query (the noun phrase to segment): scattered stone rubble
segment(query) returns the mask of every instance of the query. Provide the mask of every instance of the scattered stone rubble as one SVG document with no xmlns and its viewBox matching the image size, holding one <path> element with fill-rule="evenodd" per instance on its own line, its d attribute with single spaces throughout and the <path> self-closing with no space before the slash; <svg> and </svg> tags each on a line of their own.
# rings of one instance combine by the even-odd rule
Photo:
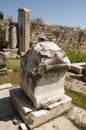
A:
<svg viewBox="0 0 86 130">
<path fill-rule="evenodd" d="M 4 22 L 2 23 L 4 30 L 3 32 L 0 32 L 0 44 L 4 44 L 2 45 L 0 45 L 2 48 L 9 49 L 6 53 L 6 54 L 10 52 L 8 51 L 11 51 L 10 49 L 12 49 L 15 47 L 11 47 L 16 45 L 17 50 L 14 49 L 15 53 L 19 53 L 17 54 L 22 55 L 26 53 L 30 47 L 31 44 L 29 44 L 34 42 L 32 41 L 37 41 L 39 35 L 44 35 L 48 41 L 52 41 L 59 45 L 61 47 L 66 47 L 71 48 L 75 47 L 78 48 L 82 48 L 84 49 L 86 45 L 86 30 L 83 30 L 77 27 L 78 28 L 72 28 L 63 26 L 53 25 L 48 25 L 44 24 L 40 25 L 41 24 L 37 24 L 31 23 L 30 25 L 30 13 L 29 9 L 20 9 L 22 8 L 18 9 L 18 23 L 9 23 L 8 21 L 4 21 L 3 18 L 3 14 L 2 12 L 0 16 L 1 20 L 0 21 Z M 14 41 L 13 39 L 15 39 L 15 43 L 16 43 L 17 40 L 17 45 L 15 44 L 15 45 L 10 44 L 10 41 Z M 15 32 L 14 34 L 12 30 L 16 27 Z M 11 57 L 10 53 L 9 55 L 9 57 Z M 12 33 L 11 34 L 11 35 L 8 34 Z M 4 32 L 4 37 L 3 35 Z M 14 35 L 15 33 L 15 37 Z"/>
</svg>

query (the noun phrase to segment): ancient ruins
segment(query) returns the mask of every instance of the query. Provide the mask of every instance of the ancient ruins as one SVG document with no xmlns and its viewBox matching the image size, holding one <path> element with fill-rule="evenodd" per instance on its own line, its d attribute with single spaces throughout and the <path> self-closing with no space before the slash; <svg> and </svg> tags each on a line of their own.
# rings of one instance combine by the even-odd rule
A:
<svg viewBox="0 0 86 130">
<path fill-rule="evenodd" d="M 5 53 L 7 57 L 12 57 L 12 59 L 14 55 L 14 58 L 18 55 L 16 54 L 20 55 L 20 56 L 25 54 L 28 50 L 33 42 L 38 40 L 38 36 L 40 35 L 44 35 L 45 36 L 47 41 L 51 41 L 54 42 L 61 47 L 66 47 L 71 48 L 75 47 L 78 48 L 82 48 L 84 49 L 86 45 L 86 32 L 85 28 L 84 30 L 80 29 L 80 27 L 72 28 L 74 27 L 69 27 L 54 25 L 48 25 L 44 23 L 37 24 L 30 21 L 30 10 L 28 9 L 20 9 L 22 8 L 18 9 L 18 21 L 17 23 L 13 22 L 4 21 L 4 15 L 2 11 L 0 14 L 0 29 L 1 27 L 2 31 L 0 31 L 0 50 L 4 52 Z"/>
<path fill-rule="evenodd" d="M 9 92 L 10 92 L 10 98 L 14 106 L 17 110 L 23 121 L 31 130 L 46 123 L 46 122 L 53 121 L 53 119 L 58 119 L 58 116 L 69 109 L 71 106 L 72 99 L 68 96 L 65 94 L 64 85 L 65 77 L 66 73 L 70 66 L 70 62 L 68 58 L 65 53 L 60 47 L 75 47 L 79 48 L 80 47 L 84 48 L 86 41 L 86 30 L 82 30 L 79 28 L 71 28 L 54 25 L 44 25 L 46 24 L 37 25 L 33 23 L 31 25 L 30 20 L 30 10 L 28 9 L 20 9 L 22 8 L 18 9 L 18 23 L 12 23 L 6 22 L 0 25 L 1 26 L 0 35 L 0 72 L 7 72 L 7 67 L 6 58 L 13 57 L 11 58 L 16 58 L 18 54 L 19 55 L 22 56 L 22 60 L 21 60 L 19 73 L 20 77 L 20 86 L 17 86 L 16 88 L 9 84 L 8 83 L 7 88 L 11 88 Z M 72 64 L 71 68 L 73 68 L 72 70 L 79 74 L 81 74 L 83 70 L 82 64 L 82 63 L 77 65 L 76 64 Z M 83 80 L 86 81 L 86 68 L 84 68 L 84 71 Z M 3 22 L 3 14 L 4 13 L 0 12 L 0 22 Z M 5 85 L 1 85 L 0 89 L 6 88 Z M 77 116 L 76 109 L 75 107 L 74 116 L 78 117 Z M 73 86 L 76 91 L 78 89 L 77 88 L 74 83 Z M 59 130 L 58 124 L 55 130 Z M 69 87 L 72 89 L 68 84 L 65 88 Z M 85 125 L 85 118 L 83 121 Z M 84 89 L 80 89 L 85 92 Z M 6 103 L 6 106 L 10 104 Z M 77 113 L 81 113 L 81 109 L 80 111 Z M 5 103 L 2 102 L 2 104 L 5 104 Z M 83 65 L 85 65 L 85 63 L 83 63 Z M 77 82 L 76 80 L 76 84 L 78 84 Z M 2 106 L 0 110 L 1 110 L 3 106 Z M 64 125 L 63 127 L 60 128 L 64 128 Z M 42 38 L 41 36 L 42 33 Z M 83 113 L 82 116 L 83 118 Z M 79 122 L 78 118 L 77 119 Z"/>
<path fill-rule="evenodd" d="M 28 49 L 29 51 L 30 43 L 30 20 L 29 16 L 30 18 L 29 13 L 31 12 L 27 9 L 19 9 L 18 12 L 18 24 L 12 23 L 7 24 L 5 23 L 7 25 L 3 25 L 3 29 L 4 27 L 3 31 L 2 42 L 1 41 L 2 46 L 2 50 L 5 54 L 7 57 L 7 58 L 11 57 L 12 58 L 16 58 L 18 53 L 20 56 L 25 54 L 27 51 Z"/>
<path fill-rule="evenodd" d="M 40 37 L 36 43 L 31 46 L 31 47 L 26 53 L 23 57 L 20 64 L 20 87 L 15 89 L 10 90 L 10 94 L 12 102 L 22 118 L 25 124 L 31 129 L 32 129 L 54 118 L 55 118 L 70 108 L 72 99 L 66 95 L 65 96 L 64 88 L 64 84 L 65 74 L 67 71 L 70 65 L 70 62 L 68 58 L 65 53 L 61 50 L 62 49 L 53 42 L 50 42 L 46 41 L 44 37 Z"/>
</svg>

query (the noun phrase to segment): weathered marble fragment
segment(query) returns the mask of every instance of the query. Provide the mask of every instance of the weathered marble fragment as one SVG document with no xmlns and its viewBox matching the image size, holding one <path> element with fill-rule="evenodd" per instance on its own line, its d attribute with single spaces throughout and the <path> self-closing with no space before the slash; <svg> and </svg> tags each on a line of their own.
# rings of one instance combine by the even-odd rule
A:
<svg viewBox="0 0 86 130">
<path fill-rule="evenodd" d="M 51 42 L 46 42 L 47 41 L 43 42 L 39 42 L 32 46 L 32 47 L 23 57 L 21 61 L 20 68 L 20 84 L 22 88 L 25 92 L 27 96 L 31 99 L 33 103 L 36 108 L 43 107 L 45 107 L 57 101 L 62 99 L 64 95 L 64 82 L 65 72 L 67 71 L 68 67 L 70 64 L 70 62 L 67 56 L 66 55 L 55 43 Z"/>
</svg>

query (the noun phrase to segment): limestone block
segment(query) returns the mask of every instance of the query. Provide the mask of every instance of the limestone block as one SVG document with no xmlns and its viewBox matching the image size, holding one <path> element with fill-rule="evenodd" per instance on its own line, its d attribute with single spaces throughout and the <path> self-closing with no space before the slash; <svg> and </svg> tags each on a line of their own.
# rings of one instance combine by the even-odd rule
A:
<svg viewBox="0 0 86 130">
<path fill-rule="evenodd" d="M 60 101 L 53 103 L 48 106 L 47 107 L 46 109 L 42 108 L 41 110 L 41 108 L 37 110 L 33 105 L 32 101 L 25 95 L 24 91 L 20 88 L 15 88 L 17 89 L 11 89 L 10 92 L 12 102 L 22 118 L 25 124 L 26 124 L 32 129 L 45 123 L 49 121 L 50 120 L 55 118 L 61 114 L 65 111 L 69 109 L 71 107 L 71 103 L 72 99 L 69 97 L 65 95 L 64 96 Z"/>
<path fill-rule="evenodd" d="M 33 45 L 31 49 L 23 56 L 20 66 L 20 84 L 22 88 L 25 92 L 28 97 L 33 101 L 35 107 L 37 108 L 41 107 L 45 107 L 50 104 L 62 99 L 64 95 L 64 77 L 69 65 L 70 65 L 70 61 L 69 60 L 65 54 L 55 43 L 51 42 L 46 42 L 47 41 L 43 42 L 38 42 L 37 44 Z"/>
<path fill-rule="evenodd" d="M 23 123 L 20 123 L 20 126 L 21 130 L 28 130 L 27 126 Z"/>
<path fill-rule="evenodd" d="M 82 74 L 83 70 L 84 70 L 85 62 L 81 62 L 79 63 L 72 63 L 70 66 L 70 70 L 69 68 L 70 71 L 78 74 Z"/>
</svg>

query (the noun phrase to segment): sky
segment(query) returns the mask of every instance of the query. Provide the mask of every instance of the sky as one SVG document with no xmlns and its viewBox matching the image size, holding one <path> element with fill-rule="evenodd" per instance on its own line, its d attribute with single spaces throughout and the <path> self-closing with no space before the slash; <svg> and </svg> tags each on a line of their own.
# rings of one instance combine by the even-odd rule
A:
<svg viewBox="0 0 86 130">
<path fill-rule="evenodd" d="M 30 9 L 30 19 L 40 18 L 46 23 L 52 24 L 65 26 L 72 27 L 79 27 L 83 29 L 86 29 L 86 0 L 0 0 L 0 12 L 1 10 L 4 14 L 4 18 L 12 16 L 15 21 L 17 21 L 18 13 L 18 9 L 21 8 L 25 8 Z"/>
</svg>

